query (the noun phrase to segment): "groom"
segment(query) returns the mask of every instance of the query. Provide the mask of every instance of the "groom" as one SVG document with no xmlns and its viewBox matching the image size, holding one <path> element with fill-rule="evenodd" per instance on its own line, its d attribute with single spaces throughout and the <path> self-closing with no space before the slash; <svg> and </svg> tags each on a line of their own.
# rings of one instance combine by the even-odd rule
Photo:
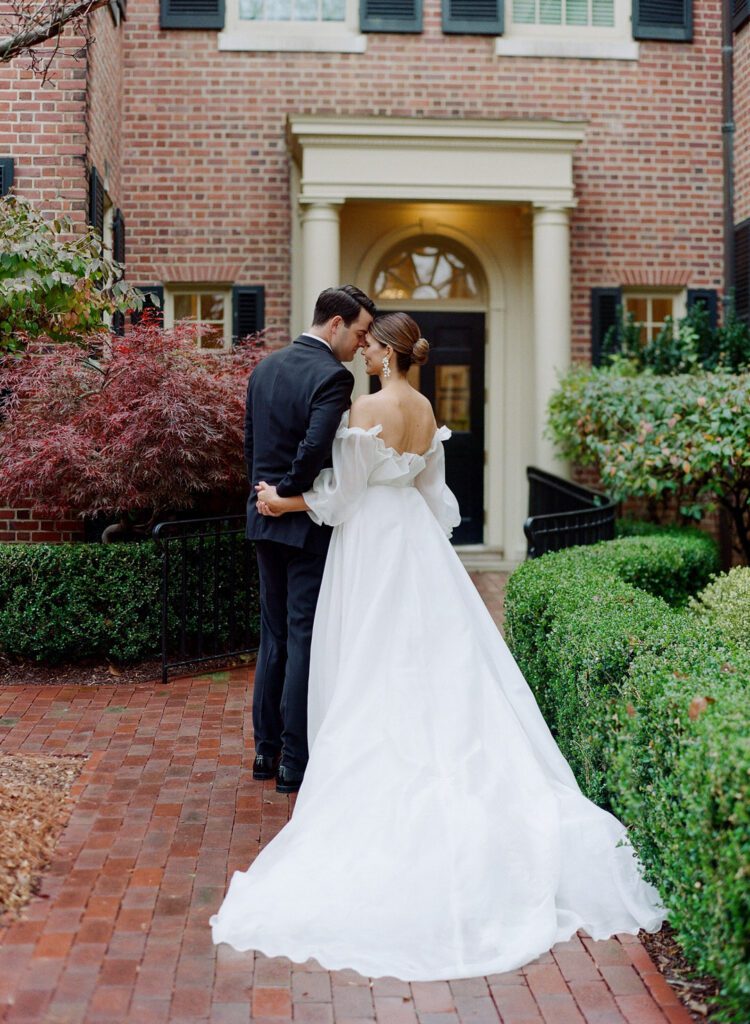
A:
<svg viewBox="0 0 750 1024">
<path fill-rule="evenodd" d="M 276 484 L 279 496 L 295 496 L 309 490 L 320 469 L 331 465 L 331 447 L 342 414 L 349 407 L 354 377 L 341 363 L 350 361 L 364 342 L 376 308 L 369 296 L 350 284 L 322 291 L 316 303 L 312 327 L 287 347 L 268 356 L 254 369 L 248 384 L 245 423 L 245 457 L 251 490 L 248 500 L 246 537 L 255 542 L 260 581 L 261 633 L 253 696 L 253 719 L 255 748 L 253 779 L 276 779 L 276 791 L 289 794 L 299 789 L 307 762 L 307 695 L 310 649 L 313 621 L 331 530 L 314 524 L 305 512 L 270 518 L 258 513 L 255 486 L 261 480 Z"/>
</svg>

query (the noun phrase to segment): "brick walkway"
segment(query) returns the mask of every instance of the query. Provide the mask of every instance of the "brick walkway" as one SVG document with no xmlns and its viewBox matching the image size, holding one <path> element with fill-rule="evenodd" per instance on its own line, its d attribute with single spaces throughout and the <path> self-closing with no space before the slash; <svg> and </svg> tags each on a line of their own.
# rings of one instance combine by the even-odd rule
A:
<svg viewBox="0 0 750 1024">
<path fill-rule="evenodd" d="M 277 1024 L 284 1019 L 317 1024 L 490 1024 L 690 1024 L 690 1019 L 637 940 L 629 937 L 597 943 L 577 937 L 519 971 L 480 979 L 410 985 L 387 978 L 371 982 L 351 971 L 332 972 L 212 946 L 207 921 L 222 899 L 228 875 L 247 864 L 284 824 L 290 812 L 290 799 L 251 779 L 251 671 L 243 669 L 158 684 L 102 687 L 12 686 L 0 690 L 0 746 L 5 752 L 86 753 L 90 756 L 74 790 L 75 806 L 40 889 L 19 922 L 0 930 L 0 1021 L 42 1024 L 195 1022 Z M 485 574 L 477 582 L 494 615 L 501 608 L 502 577 Z"/>
</svg>

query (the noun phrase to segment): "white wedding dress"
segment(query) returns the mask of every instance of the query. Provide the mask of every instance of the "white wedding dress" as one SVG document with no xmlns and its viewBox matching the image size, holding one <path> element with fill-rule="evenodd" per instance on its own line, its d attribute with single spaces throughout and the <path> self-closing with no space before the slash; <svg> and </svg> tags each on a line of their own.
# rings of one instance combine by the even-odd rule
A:
<svg viewBox="0 0 750 1024">
<path fill-rule="evenodd" d="M 659 928 L 665 914 L 655 890 L 643 880 L 622 824 L 584 797 L 540 714 L 534 697 L 447 537 L 460 520 L 456 500 L 445 484 L 443 443 L 451 432 L 441 427 L 425 455 L 395 452 L 378 437 L 381 428 L 351 429 L 345 414 L 333 445 L 333 470 L 323 470 L 305 499 L 316 522 L 334 525 L 314 626 L 309 691 L 309 763 L 291 820 L 244 872 L 235 872 L 220 911 L 211 919 L 214 942 L 302 962 L 312 957 L 328 969 L 353 968 L 367 976 L 394 976 L 407 981 L 470 977 L 516 969 L 583 928 L 594 938 Z"/>
</svg>

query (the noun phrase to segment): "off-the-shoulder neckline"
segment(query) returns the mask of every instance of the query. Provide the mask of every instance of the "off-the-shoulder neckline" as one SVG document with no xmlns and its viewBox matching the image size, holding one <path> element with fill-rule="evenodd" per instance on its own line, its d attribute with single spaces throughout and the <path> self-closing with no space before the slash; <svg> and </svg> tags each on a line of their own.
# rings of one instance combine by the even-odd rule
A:
<svg viewBox="0 0 750 1024">
<path fill-rule="evenodd" d="M 352 427 L 348 425 L 349 414 L 347 410 L 342 416 L 341 424 L 336 436 L 344 436 L 342 432 L 353 434 L 372 436 L 385 452 L 391 453 L 398 458 L 408 456 L 424 459 L 434 451 L 438 441 L 448 440 L 452 434 L 451 430 L 445 426 L 437 427 L 430 444 L 424 453 L 418 453 L 405 451 L 401 452 L 390 446 L 386 445 L 380 434 L 383 428 L 383 424 L 377 424 L 370 428 Z"/>
</svg>

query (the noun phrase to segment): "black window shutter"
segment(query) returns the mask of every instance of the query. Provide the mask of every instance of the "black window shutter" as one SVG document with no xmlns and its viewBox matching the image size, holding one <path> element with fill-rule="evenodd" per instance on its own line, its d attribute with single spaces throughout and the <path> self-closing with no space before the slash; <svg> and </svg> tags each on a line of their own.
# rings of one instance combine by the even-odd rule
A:
<svg viewBox="0 0 750 1024">
<path fill-rule="evenodd" d="M 592 365 L 596 366 L 600 365 L 605 337 L 611 327 L 621 328 L 621 315 L 622 299 L 621 288 L 591 288 L 591 329 Z"/>
<path fill-rule="evenodd" d="M 103 182 L 98 172 L 95 167 L 91 167 L 89 175 L 89 224 L 95 228 L 103 237 L 104 217 L 104 189 Z"/>
<path fill-rule="evenodd" d="M 131 325 L 136 326 L 141 320 L 146 309 L 151 309 L 155 311 L 157 323 L 163 327 L 164 317 L 163 311 L 164 303 L 164 290 L 163 286 L 155 285 L 148 285 L 146 286 L 138 286 L 136 290 L 144 296 L 144 302 L 141 311 L 134 310 L 131 314 Z"/>
<path fill-rule="evenodd" d="M 750 218 L 735 227 L 734 248 L 734 273 L 733 277 L 735 314 L 742 320 L 750 326 Z"/>
<path fill-rule="evenodd" d="M 477 34 L 502 35 L 504 28 L 504 0 L 442 0 L 442 29 L 445 34 Z"/>
<path fill-rule="evenodd" d="M 13 183 L 14 175 L 14 160 L 10 157 L 2 157 L 0 160 L 0 196 L 7 195 Z"/>
<path fill-rule="evenodd" d="M 693 41 L 693 19 L 692 0 L 633 0 L 633 38 L 641 40 Z"/>
<path fill-rule="evenodd" d="M 422 33 L 422 0 L 360 0 L 360 31 L 365 32 L 400 33 Z"/>
<path fill-rule="evenodd" d="M 114 260 L 121 264 L 125 264 L 125 222 L 121 211 L 119 208 L 114 212 L 112 225 L 113 235 L 113 256 Z"/>
<path fill-rule="evenodd" d="M 714 330 L 718 325 L 718 299 L 716 290 L 712 289 L 688 289 L 687 296 L 687 308 L 689 309 L 700 302 L 704 305 L 709 317 L 709 326 Z"/>
<path fill-rule="evenodd" d="M 263 330 L 265 325 L 264 316 L 264 286 L 241 286 L 237 285 L 232 288 L 232 313 L 233 317 L 232 330 L 232 336 L 234 342 Z"/>
<path fill-rule="evenodd" d="M 739 30 L 750 18 L 750 0 L 733 0 L 732 9 L 732 26 L 734 31 Z"/>
<path fill-rule="evenodd" d="M 225 0 L 160 0 L 160 28 L 165 29 L 223 29 L 225 16 Z"/>
</svg>

